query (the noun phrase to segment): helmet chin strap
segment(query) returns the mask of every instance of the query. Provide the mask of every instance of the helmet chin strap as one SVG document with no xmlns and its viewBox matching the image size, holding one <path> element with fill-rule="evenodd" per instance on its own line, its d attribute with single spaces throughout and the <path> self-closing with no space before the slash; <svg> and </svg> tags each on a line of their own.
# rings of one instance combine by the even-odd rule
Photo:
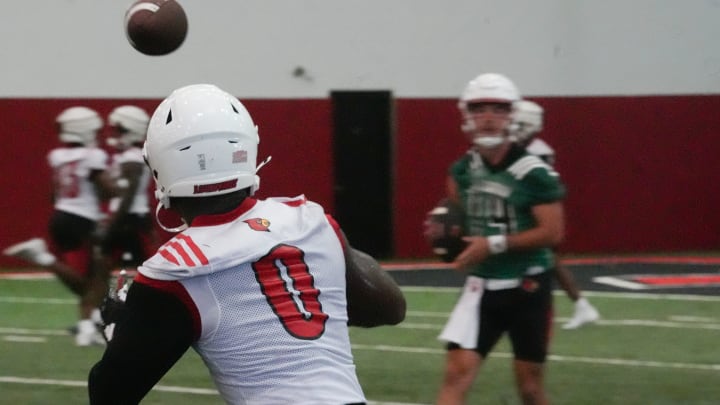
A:
<svg viewBox="0 0 720 405">
<path fill-rule="evenodd" d="M 182 225 L 175 227 L 167 227 L 160 221 L 159 214 L 160 210 L 164 208 L 166 209 L 170 207 L 170 201 L 169 196 L 156 189 L 155 191 L 155 195 L 158 200 L 158 203 L 156 207 L 155 214 L 157 224 L 164 230 L 168 232 L 175 233 L 182 232 L 188 228 L 188 224 L 182 219 Z M 255 193 L 259 187 L 260 183 L 260 179 L 259 176 L 255 175 L 255 181 L 251 188 L 251 195 Z M 272 159 L 273 157 L 269 156 L 257 166 L 255 173 Z"/>
<path fill-rule="evenodd" d="M 178 233 L 183 231 L 188 228 L 188 224 L 182 219 L 182 225 L 175 227 L 171 228 L 167 227 L 160 221 L 159 214 L 160 210 L 164 207 L 161 201 L 159 201 L 156 207 L 155 213 L 156 221 L 161 228 L 166 231 L 172 233 Z"/>
<path fill-rule="evenodd" d="M 261 162 L 256 168 L 255 173 L 255 180 L 253 185 L 251 186 L 250 195 L 254 195 L 257 190 L 259 189 L 260 185 L 260 178 L 257 174 L 257 173 L 260 169 L 261 168 L 271 161 L 272 157 L 273 156 L 269 156 Z"/>
</svg>

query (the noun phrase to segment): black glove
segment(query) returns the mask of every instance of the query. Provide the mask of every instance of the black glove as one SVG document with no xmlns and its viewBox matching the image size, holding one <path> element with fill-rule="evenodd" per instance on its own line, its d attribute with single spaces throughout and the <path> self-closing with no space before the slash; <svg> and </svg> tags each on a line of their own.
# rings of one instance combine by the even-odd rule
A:
<svg viewBox="0 0 720 405">
<path fill-rule="evenodd" d="M 116 297 L 106 296 L 101 305 L 100 306 L 100 311 L 102 319 L 105 325 L 109 325 L 117 322 L 122 319 L 124 315 L 125 307 L 125 303 Z"/>
</svg>

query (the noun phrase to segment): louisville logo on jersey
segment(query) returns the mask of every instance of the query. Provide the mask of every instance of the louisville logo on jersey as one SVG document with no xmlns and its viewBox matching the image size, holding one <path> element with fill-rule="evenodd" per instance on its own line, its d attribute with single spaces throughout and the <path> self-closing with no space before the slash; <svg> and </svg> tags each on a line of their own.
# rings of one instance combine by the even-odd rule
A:
<svg viewBox="0 0 720 405">
<path fill-rule="evenodd" d="M 270 221 L 264 218 L 253 218 L 243 221 L 243 222 L 247 223 L 250 228 L 256 231 L 262 231 L 269 232 Z"/>
<path fill-rule="evenodd" d="M 531 293 L 536 291 L 539 287 L 539 283 L 535 280 L 528 278 L 524 278 L 521 283 L 521 287 L 524 291 L 529 292 Z"/>
</svg>

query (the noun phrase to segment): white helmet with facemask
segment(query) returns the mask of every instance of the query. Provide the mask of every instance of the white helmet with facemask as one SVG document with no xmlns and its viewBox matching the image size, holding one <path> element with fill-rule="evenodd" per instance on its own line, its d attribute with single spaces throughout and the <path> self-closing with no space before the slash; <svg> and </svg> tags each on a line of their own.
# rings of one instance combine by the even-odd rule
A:
<svg viewBox="0 0 720 405">
<path fill-rule="evenodd" d="M 116 128 L 117 132 L 117 136 L 108 138 L 108 144 L 114 147 L 119 146 L 125 148 L 137 143 L 145 141 L 149 120 L 150 118 L 145 110 L 136 106 L 130 105 L 124 105 L 115 108 L 108 116 L 108 121 L 110 125 Z"/>
<path fill-rule="evenodd" d="M 535 137 L 535 135 L 542 131 L 543 125 L 543 119 L 544 109 L 538 104 L 529 100 L 519 100 L 515 105 L 512 117 L 511 133 L 519 143 L 526 145 Z"/>
<path fill-rule="evenodd" d="M 144 156 L 156 182 L 156 196 L 159 201 L 157 212 L 161 207 L 170 208 L 170 197 L 204 197 L 224 194 L 247 188 L 253 193 L 259 188 L 256 163 L 259 138 L 257 128 L 247 110 L 238 99 L 213 85 L 197 84 L 177 89 L 158 106 L 150 120 L 144 150 Z M 172 230 L 183 230 L 183 226 Z"/>
<path fill-rule="evenodd" d="M 103 126 L 103 121 L 97 112 L 87 107 L 81 106 L 69 107 L 56 117 L 56 122 L 59 128 L 59 138 L 61 142 L 70 143 L 78 143 L 89 146 L 94 144 L 96 139 L 97 133 Z"/>
<path fill-rule="evenodd" d="M 458 106 L 463 116 L 463 122 L 461 129 L 466 133 L 473 135 L 473 142 L 478 145 L 484 147 L 495 147 L 501 144 L 504 140 L 506 135 L 504 131 L 493 135 L 488 135 L 476 136 L 477 129 L 471 112 L 469 106 L 476 103 L 506 103 L 511 105 L 520 99 L 520 94 L 514 83 L 509 79 L 503 75 L 495 73 L 486 73 L 478 76 L 469 82 L 465 88 L 459 100 Z"/>
</svg>

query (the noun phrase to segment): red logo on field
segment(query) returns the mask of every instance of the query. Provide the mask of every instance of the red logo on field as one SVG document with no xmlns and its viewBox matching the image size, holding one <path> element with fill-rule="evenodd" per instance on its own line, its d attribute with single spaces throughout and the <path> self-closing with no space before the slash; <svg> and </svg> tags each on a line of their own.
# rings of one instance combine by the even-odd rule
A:
<svg viewBox="0 0 720 405">
<path fill-rule="evenodd" d="M 243 221 L 243 222 L 247 223 L 250 228 L 256 231 L 262 231 L 269 232 L 270 221 L 264 218 L 253 218 Z"/>
<path fill-rule="evenodd" d="M 667 275 L 642 275 L 634 277 L 635 281 L 648 285 L 658 287 L 679 287 L 720 285 L 720 275 L 716 274 L 671 274 Z"/>
</svg>

